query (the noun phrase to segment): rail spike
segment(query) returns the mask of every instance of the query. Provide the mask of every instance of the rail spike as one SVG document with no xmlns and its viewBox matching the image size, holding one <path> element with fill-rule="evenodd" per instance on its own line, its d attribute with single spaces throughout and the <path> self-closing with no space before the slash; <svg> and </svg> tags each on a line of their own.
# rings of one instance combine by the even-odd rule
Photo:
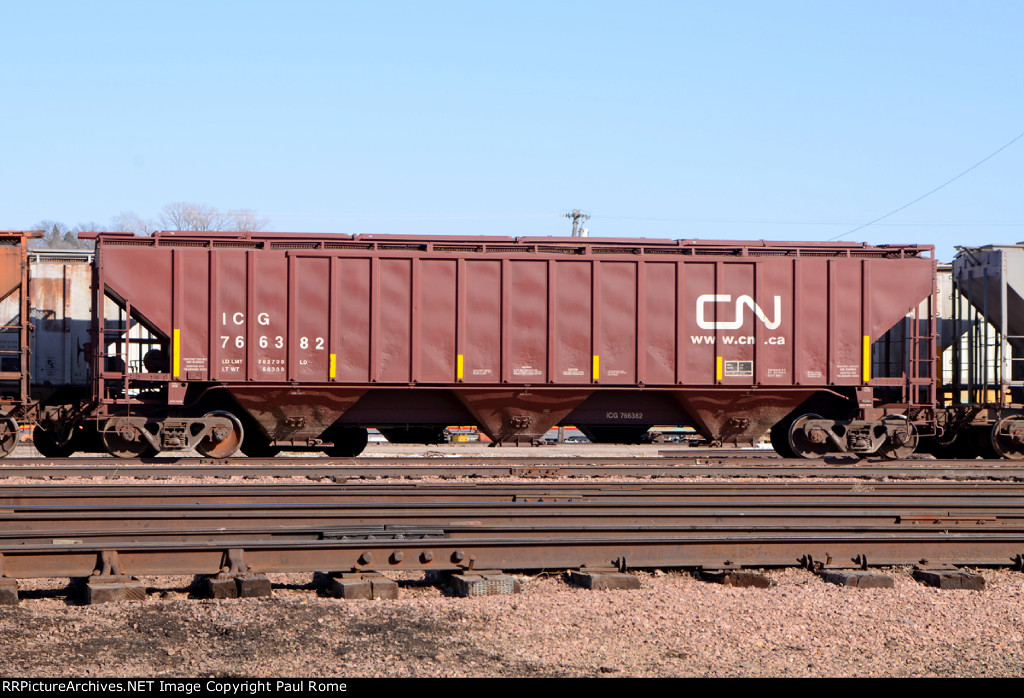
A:
<svg viewBox="0 0 1024 698">
<path fill-rule="evenodd" d="M 99 576 L 105 577 L 120 576 L 124 576 L 120 560 L 117 551 L 111 550 L 106 550 L 100 552 L 99 565 Z"/>
<path fill-rule="evenodd" d="M 221 573 L 224 575 L 232 576 L 245 574 L 250 571 L 250 567 L 246 563 L 244 557 L 244 550 L 240 548 L 231 548 L 226 551 L 222 560 L 221 567 Z"/>
<path fill-rule="evenodd" d="M 823 562 L 814 558 L 814 555 L 809 553 L 801 557 L 798 561 L 801 566 L 810 571 L 816 572 L 822 569 L 826 566 L 831 563 L 831 556 L 826 553 L 826 560 Z"/>
</svg>

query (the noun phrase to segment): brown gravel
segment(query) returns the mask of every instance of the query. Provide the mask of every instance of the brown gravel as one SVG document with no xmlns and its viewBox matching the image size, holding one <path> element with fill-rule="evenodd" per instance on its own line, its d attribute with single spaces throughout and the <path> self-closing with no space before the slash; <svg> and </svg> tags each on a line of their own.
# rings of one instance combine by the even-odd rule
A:
<svg viewBox="0 0 1024 698">
<path fill-rule="evenodd" d="M 737 589 L 700 582 L 686 573 L 642 574 L 640 591 L 593 592 L 570 586 L 559 576 L 523 577 L 522 595 L 465 599 L 452 597 L 412 575 L 403 580 L 398 601 L 344 601 L 320 596 L 306 575 L 271 575 L 276 587 L 272 598 L 217 601 L 189 598 L 189 578 L 153 578 L 147 600 L 85 607 L 70 602 L 61 580 L 26 582 L 20 606 L 0 608 L 0 675 L 12 677 L 47 676 L 232 676 L 393 677 L 800 676 L 1018 676 L 1024 673 L 1024 575 L 1006 570 L 981 570 L 988 586 L 984 592 L 942 591 L 921 586 L 904 569 L 894 570 L 895 590 L 848 589 L 826 584 L 804 569 L 768 571 L 779 584 L 771 589 Z"/>
</svg>

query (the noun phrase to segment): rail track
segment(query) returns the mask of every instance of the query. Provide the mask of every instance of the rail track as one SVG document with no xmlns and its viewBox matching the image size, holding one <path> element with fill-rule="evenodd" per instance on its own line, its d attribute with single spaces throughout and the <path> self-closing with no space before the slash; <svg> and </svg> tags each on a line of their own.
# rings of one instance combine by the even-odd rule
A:
<svg viewBox="0 0 1024 698">
<path fill-rule="evenodd" d="M 165 457 L 141 459 L 82 457 L 54 461 L 37 457 L 8 458 L 0 462 L 0 480 L 12 478 L 143 478 L 164 479 L 174 477 L 209 478 L 301 477 L 339 481 L 364 478 L 409 478 L 596 477 L 833 478 L 967 479 L 1024 480 L 1024 461 L 970 460 L 857 460 L 831 457 L 818 461 L 779 458 L 762 452 L 741 451 L 731 452 L 711 451 L 691 455 L 633 456 L 440 456 L 365 457 L 352 459 L 317 457 L 216 459 L 196 457 Z"/>
<path fill-rule="evenodd" d="M 1022 566 L 1024 551 L 1024 485 L 1016 483 L 728 483 L 597 484 L 520 482 L 425 486 L 421 484 L 165 486 L 153 485 L 0 487 L 0 582 L 37 577 L 125 579 L 133 575 L 236 575 L 281 572 L 373 572 L 389 570 L 435 570 L 439 571 L 761 567 L 798 565 L 852 567 L 909 564 Z"/>
</svg>

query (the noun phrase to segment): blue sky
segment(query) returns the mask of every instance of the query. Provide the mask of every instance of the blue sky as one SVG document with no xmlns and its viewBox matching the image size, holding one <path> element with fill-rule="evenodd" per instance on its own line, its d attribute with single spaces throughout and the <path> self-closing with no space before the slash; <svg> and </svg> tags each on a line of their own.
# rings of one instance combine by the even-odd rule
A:
<svg viewBox="0 0 1024 698">
<path fill-rule="evenodd" d="M 594 236 L 798 240 L 827 240 L 894 210 L 947 181 L 1024 132 L 1024 2 L 521 2 L 500 4 L 477 2 L 39 2 L 2 5 L 3 51 L 0 57 L 0 228 L 24 228 L 44 219 L 105 224 L 123 210 L 155 219 L 165 204 L 182 200 L 226 209 L 251 208 L 270 218 L 272 230 L 353 233 L 558 235 L 571 229 L 560 213 L 582 207 Z M 847 241 L 934 243 L 945 261 L 957 245 L 1024 241 L 1024 138 L 957 181 L 899 213 L 842 239 Z"/>
</svg>

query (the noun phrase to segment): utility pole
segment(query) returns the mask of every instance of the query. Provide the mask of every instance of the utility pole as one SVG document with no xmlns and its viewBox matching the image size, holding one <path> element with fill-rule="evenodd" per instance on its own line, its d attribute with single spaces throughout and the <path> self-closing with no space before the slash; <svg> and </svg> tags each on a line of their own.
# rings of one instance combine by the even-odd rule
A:
<svg viewBox="0 0 1024 698">
<path fill-rule="evenodd" d="M 588 220 L 591 216 L 578 209 L 574 209 L 571 213 L 564 213 L 562 217 L 573 220 L 572 237 L 588 237 L 589 230 L 581 226 L 581 222 Z"/>
<path fill-rule="evenodd" d="M 589 219 L 590 215 L 585 213 L 578 209 L 574 209 L 571 213 L 562 214 L 564 218 L 571 219 L 573 223 L 572 228 L 572 237 L 588 237 L 588 228 L 582 227 L 581 223 Z M 564 426 L 559 425 L 557 435 L 557 444 L 564 444 Z"/>
</svg>

